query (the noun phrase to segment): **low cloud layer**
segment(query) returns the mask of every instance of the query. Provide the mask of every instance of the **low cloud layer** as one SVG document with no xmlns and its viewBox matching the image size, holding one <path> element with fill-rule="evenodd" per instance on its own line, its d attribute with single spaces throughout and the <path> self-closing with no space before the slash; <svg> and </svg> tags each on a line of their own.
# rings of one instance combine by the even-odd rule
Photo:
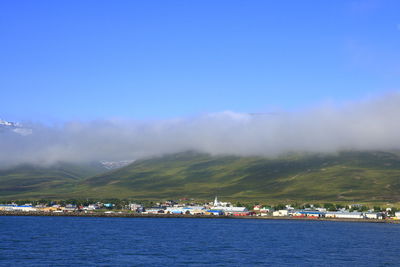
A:
<svg viewBox="0 0 400 267">
<path fill-rule="evenodd" d="M 86 162 L 104 160 L 118 160 L 135 159 L 190 150 L 213 154 L 251 155 L 275 156 L 283 153 L 294 152 L 334 152 L 340 150 L 354 149 L 358 150 L 393 149 L 400 149 L 400 94 L 395 93 L 378 98 L 347 104 L 340 107 L 324 105 L 298 112 L 285 112 L 270 114 L 243 114 L 229 111 L 203 115 L 195 117 L 156 121 L 110 120 L 101 120 L 89 122 L 71 122 L 55 127 L 36 124 L 31 124 L 32 135 L 20 135 L 13 132 L 0 132 L 0 165 L 6 165 L 24 163 L 51 164 L 59 161 L 76 162 Z"/>
</svg>

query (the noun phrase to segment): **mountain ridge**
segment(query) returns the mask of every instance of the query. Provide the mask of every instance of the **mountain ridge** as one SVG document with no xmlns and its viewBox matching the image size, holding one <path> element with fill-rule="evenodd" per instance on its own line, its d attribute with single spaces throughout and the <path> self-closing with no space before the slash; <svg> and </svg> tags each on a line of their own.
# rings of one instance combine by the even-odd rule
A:
<svg viewBox="0 0 400 267">
<path fill-rule="evenodd" d="M 37 187 L 31 191 L 27 191 L 21 194 L 9 192 L 0 188 L 0 198 L 26 197 L 89 198 L 120 198 L 143 199 L 158 199 L 188 197 L 207 199 L 216 195 L 229 199 L 260 200 L 329 201 L 377 201 L 400 202 L 400 157 L 397 151 L 392 152 L 376 151 L 344 151 L 330 154 L 291 154 L 275 158 L 227 156 L 215 156 L 194 152 L 188 152 L 172 154 L 146 159 L 138 160 L 127 166 L 114 170 L 110 170 L 77 179 L 66 179 L 65 184 L 59 183 L 46 192 Z M 0 182 L 2 177 L 0 172 Z"/>
</svg>

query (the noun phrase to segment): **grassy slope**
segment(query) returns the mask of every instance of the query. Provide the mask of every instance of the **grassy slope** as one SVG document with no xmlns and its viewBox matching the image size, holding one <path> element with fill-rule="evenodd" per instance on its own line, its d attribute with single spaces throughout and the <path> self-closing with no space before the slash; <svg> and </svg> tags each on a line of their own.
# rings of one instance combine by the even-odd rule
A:
<svg viewBox="0 0 400 267">
<path fill-rule="evenodd" d="M 257 157 L 211 157 L 203 154 L 187 153 L 176 154 L 154 159 L 139 161 L 131 165 L 105 175 L 99 175 L 85 180 L 77 186 L 75 196 L 104 197 L 151 198 L 156 199 L 182 197 L 192 197 L 208 199 L 216 195 L 231 199 L 265 199 L 316 200 L 393 201 L 400 201 L 400 158 L 396 154 L 381 152 L 344 152 L 336 155 L 293 155 L 289 157 L 274 159 L 268 159 Z"/>
<path fill-rule="evenodd" d="M 152 199 L 191 197 L 202 199 L 209 199 L 217 195 L 225 199 L 254 200 L 289 200 L 320 201 L 324 200 L 335 201 L 383 201 L 400 202 L 400 158 L 397 154 L 385 152 L 344 152 L 333 155 L 293 155 L 275 159 L 269 159 L 257 157 L 235 157 L 231 156 L 217 157 L 194 153 L 182 153 L 146 160 L 139 161 L 120 169 L 84 179 L 100 171 L 94 166 L 81 166 L 61 164 L 47 168 L 26 166 L 0 171 L 0 198 L 11 198 L 15 199 L 30 198 L 129 198 Z"/>
<path fill-rule="evenodd" d="M 14 167 L 0 170 L 0 197 L 5 198 L 11 197 L 18 198 L 28 198 L 32 197 L 36 198 L 47 197 L 56 197 L 61 194 L 69 195 L 73 191 L 77 182 L 83 179 L 103 172 L 104 170 L 100 165 L 90 164 L 81 165 L 64 163 L 60 163 L 47 167 L 43 167 L 28 165 L 21 165 Z"/>
</svg>

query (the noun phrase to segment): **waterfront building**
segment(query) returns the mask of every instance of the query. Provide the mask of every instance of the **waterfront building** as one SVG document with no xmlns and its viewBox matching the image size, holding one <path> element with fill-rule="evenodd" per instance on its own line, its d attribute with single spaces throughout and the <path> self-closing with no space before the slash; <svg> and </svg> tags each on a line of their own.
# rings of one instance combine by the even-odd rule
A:
<svg viewBox="0 0 400 267">
<path fill-rule="evenodd" d="M 144 209 L 146 210 L 142 213 L 147 214 L 156 214 L 165 213 L 165 210 L 163 208 L 159 208 L 155 207 L 155 208 Z"/>
<path fill-rule="evenodd" d="M 271 210 L 271 208 L 269 207 L 262 207 L 259 211 L 261 212 L 259 213 L 265 214 L 269 213 Z"/>
<path fill-rule="evenodd" d="M 288 210 L 284 209 L 286 210 L 280 210 L 274 211 L 272 215 L 275 216 L 288 216 L 289 214 Z"/>
<path fill-rule="evenodd" d="M 321 212 L 316 210 L 292 210 L 288 212 L 290 216 L 297 217 L 303 217 L 318 218 L 325 217 L 325 212 Z"/>
<path fill-rule="evenodd" d="M 384 214 L 380 212 L 368 212 L 364 213 L 364 218 L 369 219 L 382 219 L 384 218 Z"/>
<path fill-rule="evenodd" d="M 363 219 L 364 217 L 363 213 L 361 212 L 351 212 L 333 211 L 327 211 L 325 215 L 326 218 L 336 218 L 353 219 Z"/>
<path fill-rule="evenodd" d="M 252 212 L 247 211 L 243 212 L 233 212 L 229 215 L 238 216 L 251 216 L 255 215 L 255 212 Z"/>
<path fill-rule="evenodd" d="M 185 214 L 189 213 L 190 215 L 190 208 L 186 207 L 167 207 L 165 211 L 165 213 L 172 214 Z"/>
<path fill-rule="evenodd" d="M 143 210 L 143 206 L 139 204 L 134 203 L 130 203 L 129 205 L 129 209 L 132 211 L 137 212 L 142 212 Z"/>
<path fill-rule="evenodd" d="M 211 208 L 211 210 L 219 210 L 223 211 L 223 213 L 227 215 L 231 215 L 235 212 L 248 212 L 247 208 L 245 207 L 241 207 L 231 206 L 233 205 L 229 202 L 219 202 L 216 196 L 215 199 Z"/>
<path fill-rule="evenodd" d="M 90 204 L 87 206 L 88 207 L 83 209 L 89 210 L 93 210 L 100 209 L 100 206 L 96 204 Z"/>
<path fill-rule="evenodd" d="M 58 210 L 58 208 L 52 207 L 45 207 L 41 208 L 38 208 L 39 211 L 48 212 L 53 212 Z"/>
<path fill-rule="evenodd" d="M 216 195 L 214 202 L 213 203 L 214 208 L 215 207 L 224 207 L 231 206 L 231 203 L 229 202 L 222 202 L 218 201 L 218 199 Z"/>
<path fill-rule="evenodd" d="M 22 211 L 26 212 L 33 211 L 37 211 L 37 209 L 30 204 L 23 205 L 9 204 L 3 204 L 5 205 L 0 205 L 0 210 L 9 211 Z"/>
<path fill-rule="evenodd" d="M 209 209 L 208 211 L 207 209 L 207 213 L 211 215 L 221 216 L 225 214 L 224 213 L 222 210 L 213 209 Z"/>
<path fill-rule="evenodd" d="M 194 208 L 190 209 L 190 214 L 193 215 L 200 215 L 205 214 L 205 210 L 206 211 L 203 207 L 199 208 Z"/>
<path fill-rule="evenodd" d="M 63 210 L 67 212 L 73 212 L 77 210 L 77 205 L 73 204 L 67 204 Z"/>
</svg>

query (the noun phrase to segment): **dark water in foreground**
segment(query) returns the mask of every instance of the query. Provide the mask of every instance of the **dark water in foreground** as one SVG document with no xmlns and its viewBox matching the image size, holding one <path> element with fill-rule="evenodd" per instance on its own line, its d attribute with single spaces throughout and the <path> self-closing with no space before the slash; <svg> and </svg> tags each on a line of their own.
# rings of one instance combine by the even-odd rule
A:
<svg viewBox="0 0 400 267">
<path fill-rule="evenodd" d="M 155 266 L 202 266 L 206 265 L 229 266 L 261 266 L 265 265 L 286 266 L 400 266 L 400 225 L 363 223 L 267 220 L 219 219 L 143 218 L 24 217 L 0 217 L 0 266 L 24 266 L 28 265 L 63 266 L 73 265 L 86 266 L 92 265 Z"/>
</svg>

